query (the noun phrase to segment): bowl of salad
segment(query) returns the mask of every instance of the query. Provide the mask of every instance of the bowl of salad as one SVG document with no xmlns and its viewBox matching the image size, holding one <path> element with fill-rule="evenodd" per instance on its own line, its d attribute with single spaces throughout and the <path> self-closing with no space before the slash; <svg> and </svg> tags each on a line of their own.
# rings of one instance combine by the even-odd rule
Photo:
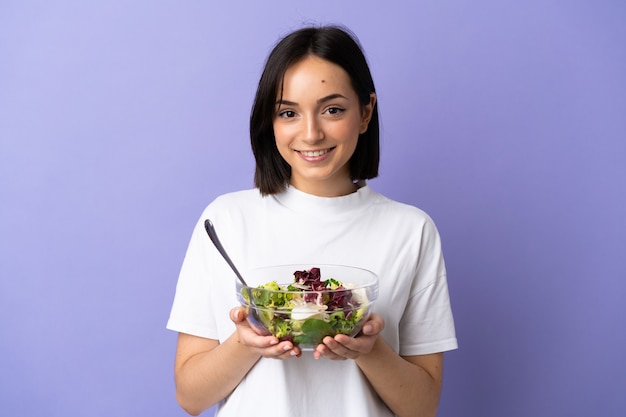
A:
<svg viewBox="0 0 626 417">
<path fill-rule="evenodd" d="M 341 265 L 307 265 L 298 264 L 265 267 L 247 271 L 244 276 L 249 287 L 245 287 L 238 280 L 236 289 L 239 302 L 248 309 L 249 316 L 255 318 L 248 321 L 261 334 L 272 334 L 281 341 L 288 340 L 303 350 L 311 350 L 320 343 L 325 336 L 333 336 L 343 334 L 353 337 L 358 334 L 371 311 L 378 294 L 378 278 L 376 274 L 368 270 L 356 267 Z"/>
</svg>

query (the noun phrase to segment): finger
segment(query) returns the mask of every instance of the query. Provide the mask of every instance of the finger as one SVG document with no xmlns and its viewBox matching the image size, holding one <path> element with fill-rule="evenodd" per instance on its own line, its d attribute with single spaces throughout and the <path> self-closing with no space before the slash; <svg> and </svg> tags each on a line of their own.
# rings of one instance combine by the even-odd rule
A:
<svg viewBox="0 0 626 417">
<path fill-rule="evenodd" d="M 362 329 L 362 333 L 366 335 L 370 335 L 375 334 L 375 326 L 369 323 L 366 323 L 363 327 Z"/>
<path fill-rule="evenodd" d="M 334 341 L 335 343 L 347 348 L 351 350 L 358 350 L 359 344 L 360 346 L 359 340 L 356 339 L 358 338 L 348 336 L 346 335 L 341 334 L 335 336 Z"/>
<path fill-rule="evenodd" d="M 384 320 L 382 317 L 375 314 L 372 314 L 368 320 L 364 325 L 361 332 L 366 335 L 374 335 L 380 333 L 384 327 Z"/>
<path fill-rule="evenodd" d="M 360 335 L 356 337 L 349 337 L 345 335 L 336 335 L 335 340 L 351 352 L 347 355 L 352 359 L 356 359 L 359 355 L 370 352 L 374 343 L 378 336 L 378 335 L 369 336 L 365 335 Z"/>
<path fill-rule="evenodd" d="M 319 359 L 323 358 L 333 360 L 345 360 L 346 358 L 338 356 L 338 355 L 333 352 L 329 350 L 324 350 L 323 353 L 316 351 L 313 354 L 313 355 L 315 359 Z"/>
<path fill-rule="evenodd" d="M 254 332 L 254 330 L 248 327 L 239 330 L 240 339 L 246 345 L 263 349 L 270 347 L 275 347 L 279 344 L 279 340 L 273 336 L 260 336 Z"/>
<path fill-rule="evenodd" d="M 315 349 L 313 353 L 313 355 L 316 360 L 322 358 L 330 359 L 333 360 L 338 358 L 336 354 L 329 349 L 324 343 L 324 341 L 318 345 Z M 329 337 L 328 337 L 328 339 L 333 339 Z"/>
<path fill-rule="evenodd" d="M 302 353 L 300 349 L 296 347 L 292 346 L 291 349 L 285 349 L 285 350 L 282 356 L 283 359 L 296 357 L 300 357 Z"/>
<path fill-rule="evenodd" d="M 313 357 L 317 360 L 325 356 L 327 352 L 327 349 L 325 345 L 324 344 L 320 344 L 314 349 L 313 353 Z"/>
<path fill-rule="evenodd" d="M 245 320 L 247 315 L 246 312 L 243 308 L 239 307 L 236 307 L 230 310 L 230 317 L 233 322 L 238 323 L 242 322 Z"/>
<path fill-rule="evenodd" d="M 286 359 L 300 356 L 301 354 L 300 350 L 292 345 L 291 342 L 285 342 L 270 348 L 263 349 L 262 356 L 267 358 L 280 359 Z"/>
<path fill-rule="evenodd" d="M 327 337 L 323 339 L 324 344 L 330 352 L 325 355 L 327 358 L 334 359 L 342 359 L 351 358 L 355 356 L 354 352 L 353 352 L 344 345 L 336 340 L 335 338 Z"/>
</svg>

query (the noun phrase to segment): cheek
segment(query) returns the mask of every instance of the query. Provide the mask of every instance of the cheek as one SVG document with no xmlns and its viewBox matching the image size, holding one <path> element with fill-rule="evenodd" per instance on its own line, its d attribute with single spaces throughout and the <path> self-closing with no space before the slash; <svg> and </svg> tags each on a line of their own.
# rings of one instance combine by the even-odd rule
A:
<svg viewBox="0 0 626 417">
<path fill-rule="evenodd" d="M 285 137 L 284 133 L 280 128 L 274 127 L 274 136 L 277 147 L 279 148 L 283 145 L 285 141 Z"/>
<path fill-rule="evenodd" d="M 357 141 L 360 133 L 360 124 L 358 120 L 354 120 L 349 123 L 347 123 L 335 126 L 333 133 L 333 137 L 340 139 L 344 142 L 348 142 Z"/>
<path fill-rule="evenodd" d="M 284 130 L 285 129 L 276 128 L 275 126 L 274 131 L 275 143 L 279 153 L 282 157 L 285 161 L 291 154 L 289 147 L 290 141 Z"/>
<path fill-rule="evenodd" d="M 282 143 L 284 144 L 287 143 L 292 135 L 290 132 L 290 128 L 281 124 L 274 124 L 273 128 L 274 132 L 274 136 L 277 143 L 277 144 Z"/>
</svg>

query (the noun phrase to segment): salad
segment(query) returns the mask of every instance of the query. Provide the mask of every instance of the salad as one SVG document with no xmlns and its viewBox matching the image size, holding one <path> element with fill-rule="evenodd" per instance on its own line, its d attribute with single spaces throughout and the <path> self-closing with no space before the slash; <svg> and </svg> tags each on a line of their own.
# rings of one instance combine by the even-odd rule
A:
<svg viewBox="0 0 626 417">
<path fill-rule="evenodd" d="M 288 340 L 297 345 L 316 346 L 326 335 L 347 334 L 354 337 L 366 317 L 369 301 L 364 289 L 354 289 L 354 285 L 343 283 L 334 278 L 322 280 L 320 268 L 312 268 L 308 270 L 295 271 L 293 282 L 288 284 L 280 284 L 276 281 L 271 281 L 250 290 L 259 316 L 258 317 L 267 330 L 281 341 Z M 246 302 L 250 305 L 248 291 L 243 290 L 242 295 Z"/>
</svg>

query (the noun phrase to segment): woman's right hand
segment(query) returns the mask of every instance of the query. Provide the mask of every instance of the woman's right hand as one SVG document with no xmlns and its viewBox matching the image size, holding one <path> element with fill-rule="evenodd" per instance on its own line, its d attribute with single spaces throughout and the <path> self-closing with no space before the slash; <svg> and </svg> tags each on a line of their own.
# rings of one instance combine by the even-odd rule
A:
<svg viewBox="0 0 626 417">
<path fill-rule="evenodd" d="M 242 307 L 235 307 L 230 312 L 230 318 L 236 326 L 236 330 L 240 343 L 254 351 L 263 357 L 277 359 L 286 359 L 296 357 L 300 357 L 302 353 L 300 349 L 294 346 L 292 342 L 286 341 L 280 342 L 275 336 L 266 336 L 258 333 L 248 322 L 246 309 Z"/>
</svg>

